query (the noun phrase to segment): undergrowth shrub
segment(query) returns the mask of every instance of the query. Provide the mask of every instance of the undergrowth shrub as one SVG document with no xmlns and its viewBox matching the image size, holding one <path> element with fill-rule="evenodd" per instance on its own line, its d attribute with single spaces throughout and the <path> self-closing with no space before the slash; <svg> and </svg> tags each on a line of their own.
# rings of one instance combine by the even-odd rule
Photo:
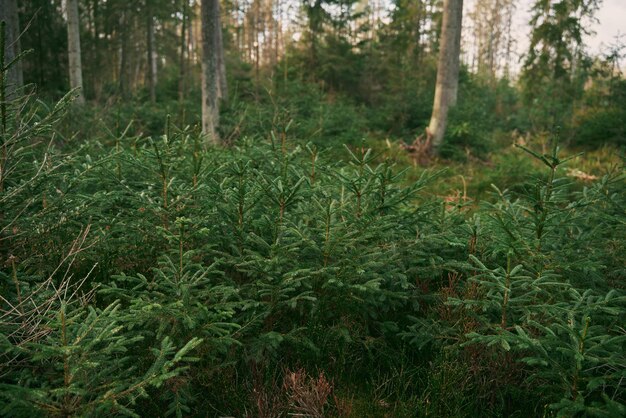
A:
<svg viewBox="0 0 626 418">
<path fill-rule="evenodd" d="M 345 143 L 354 144 L 361 140 L 368 130 L 368 123 L 363 110 L 347 97 L 327 94 L 315 84 L 293 81 L 279 83 L 259 92 L 257 100 L 253 102 L 236 97 L 228 103 L 223 111 L 222 131 L 229 142 L 247 137 L 268 139 L 270 132 L 275 132 L 277 137 L 287 130 L 292 138 L 299 140 L 304 144 L 312 142 L 318 145 L 331 145 L 340 146 Z"/>
<path fill-rule="evenodd" d="M 626 133 L 623 122 L 626 117 L 626 109 L 620 108 L 607 108 L 605 109 L 596 109 L 590 110 L 576 119 L 575 124 L 573 138 L 573 143 L 580 146 L 587 147 L 598 147 L 607 143 L 611 143 L 620 146 L 626 146 Z"/>
<path fill-rule="evenodd" d="M 626 143 L 626 139 L 623 121 L 626 116 L 626 83 L 621 73 L 610 70 L 609 62 L 602 64 L 606 67 L 600 70 L 589 87 L 584 93 L 583 104 L 574 115 L 573 123 L 572 143 L 578 146 L 586 148 L 598 148 L 607 144 L 612 144 L 622 148 Z"/>
<path fill-rule="evenodd" d="M 235 149 L 207 149 L 193 130 L 179 130 L 167 122 L 165 133 L 157 137 L 132 137 L 125 131 L 111 144 L 94 141 L 85 144 L 47 183 L 46 204 L 19 219 L 19 244 L 13 247 L 24 271 L 53 275 L 50 260 L 63 260 L 69 239 L 89 227 L 91 241 L 68 266 L 74 277 L 85 277 L 83 286 L 96 292 L 93 300 L 80 309 L 115 307 L 114 313 L 125 336 L 136 346 L 124 350 L 135 353 L 166 340 L 173 347 L 193 348 L 198 358 L 193 369 L 177 368 L 163 372 L 168 377 L 154 382 L 150 392 L 153 405 L 163 405 L 168 414 L 193 414 L 198 402 L 213 402 L 228 411 L 242 407 L 225 398 L 205 379 L 237 371 L 249 376 L 247 367 L 266 368 L 280 362 L 295 366 L 328 363 L 338 374 L 357 360 L 353 349 L 371 357 L 372 341 L 381 346 L 398 331 L 402 308 L 411 304 L 413 284 L 407 274 L 433 270 L 432 261 L 413 260 L 411 247 L 438 258 L 426 244 L 433 228 L 420 218 L 431 206 L 415 206 L 417 195 L 429 179 L 428 173 L 410 187 L 400 185 L 400 176 L 389 163 L 377 164 L 372 152 L 362 148 L 346 151 L 350 163 L 337 165 L 320 157 L 316 146 L 294 147 L 286 134 L 264 144 L 243 143 Z M 128 379 L 139 378 L 149 362 L 127 359 L 145 368 L 128 369 Z M 124 413 L 132 413 L 132 403 L 125 403 Z M 214 394 L 207 396 L 198 392 L 203 388 Z"/>
<path fill-rule="evenodd" d="M 524 149 L 544 165 L 548 173 L 515 194 L 495 188 L 498 198 L 495 203 L 485 203 L 485 209 L 475 215 L 472 228 L 473 240 L 467 255 L 469 261 L 457 265 L 450 273 L 450 284 L 440 291 L 440 306 L 429 316 L 417 319 L 404 335 L 420 347 L 447 347 L 469 364 L 471 382 L 458 382 L 472 387 L 486 400 L 507 411 L 514 396 L 533 392 L 538 402 L 527 406 L 538 415 L 545 404 L 559 416 L 618 416 L 624 414 L 624 349 L 626 338 L 623 329 L 625 296 L 621 285 L 614 281 L 614 277 L 624 278 L 623 255 L 614 253 L 613 244 L 606 241 L 606 235 L 623 230 L 623 211 L 618 216 L 622 221 L 616 221 L 613 203 L 623 200 L 623 173 L 609 173 L 598 184 L 574 194 L 569 192 L 570 180 L 558 174 L 569 158 L 562 158 L 556 145 L 551 153 L 543 155 Z M 610 251 L 616 259 L 610 262 L 595 251 L 600 248 Z M 489 386 L 475 387 L 479 381 L 489 382 Z M 509 393 L 515 387 L 523 388 L 522 393 Z"/>
<path fill-rule="evenodd" d="M 92 161 L 80 164 L 70 155 L 63 155 L 54 148 L 54 126 L 71 107 L 72 91 L 50 109 L 34 99 L 27 86 L 8 95 L 5 74 L 15 62 L 5 63 L 0 52 L 0 290 L 0 351 L 0 412 L 4 416 L 97 416 L 108 414 L 135 416 L 136 401 L 182 373 L 194 358 L 187 355 L 202 341 L 195 337 L 188 338 L 177 347 L 167 335 L 145 344 L 145 333 L 134 333 L 130 316 L 117 301 L 99 305 L 92 302 L 94 291 L 85 284 L 95 266 L 85 269 L 84 252 L 97 243 L 89 234 L 91 228 L 88 221 L 79 217 L 88 206 L 83 196 L 71 194 L 84 166 Z M 4 22 L 0 23 L 0 46 L 4 43 Z"/>
<path fill-rule="evenodd" d="M 527 150 L 545 168 L 507 190 L 495 189 L 494 198 L 475 208 L 467 199 L 435 199 L 423 189 L 439 172 L 424 172 L 407 186 L 403 171 L 371 150 L 349 145 L 338 159 L 320 145 L 301 141 L 318 135 L 322 143 L 353 128 L 336 126 L 344 119 L 327 117 L 346 103 L 303 104 L 292 111 L 285 100 L 268 95 L 261 100 L 279 100 L 274 107 L 259 107 L 253 138 L 233 136 L 231 147 L 208 147 L 195 128 L 175 126 L 176 116 L 164 118 L 162 132 L 154 133 L 158 126 L 136 130 L 129 122 L 97 138 L 55 137 L 55 126 L 64 111 L 75 112 L 68 97 L 49 112 L 31 97 L 2 101 L 3 175 L 0 190 L 0 346 L 2 353 L 0 412 L 8 416 L 166 415 L 171 416 L 277 416 L 287 413 L 365 416 L 470 415 L 487 412 L 496 415 L 577 415 L 618 416 L 624 412 L 624 353 L 625 203 L 623 170 L 619 167 L 583 189 L 561 175 L 565 160 L 556 149 L 544 155 Z M 311 127 L 297 115 L 304 110 L 334 122 Z M 522 172 L 508 169 L 511 178 L 520 179 Z"/>
<path fill-rule="evenodd" d="M 511 132 L 515 130 L 526 130 L 524 123 L 520 120 L 516 111 L 519 106 L 516 92 L 505 78 L 494 86 L 487 80 L 483 80 L 478 76 L 471 76 L 466 73 L 462 73 L 459 88 L 459 101 L 457 105 L 451 108 L 444 143 L 441 150 L 441 157 L 464 161 L 473 158 L 485 159 L 490 152 L 497 151 L 507 144 L 501 143 L 499 132 Z"/>
</svg>

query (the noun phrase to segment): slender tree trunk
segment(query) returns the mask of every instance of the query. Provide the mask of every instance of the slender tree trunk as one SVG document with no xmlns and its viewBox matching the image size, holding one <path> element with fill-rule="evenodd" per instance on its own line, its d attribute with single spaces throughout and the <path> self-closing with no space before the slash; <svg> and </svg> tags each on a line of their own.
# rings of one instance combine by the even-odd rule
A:
<svg viewBox="0 0 626 418">
<path fill-rule="evenodd" d="M 145 74 L 148 70 L 143 68 L 143 60 L 139 59 L 135 54 L 131 54 L 131 69 L 132 71 L 130 81 L 131 91 L 134 91 L 139 83 L 141 81 L 145 82 Z M 131 45 L 133 46 L 133 51 L 138 51 L 138 47 L 142 47 L 145 45 L 138 45 L 137 40 L 133 37 Z M 140 26 L 133 29 L 133 33 L 139 33 Z"/>
<path fill-rule="evenodd" d="M 43 46 L 42 19 L 40 15 L 44 13 L 43 10 L 36 14 L 35 21 L 35 25 L 37 33 L 37 58 L 38 76 L 39 86 L 44 86 L 44 51 Z"/>
<path fill-rule="evenodd" d="M 415 45 L 413 48 L 413 57 L 418 67 L 421 63 L 422 53 L 421 36 L 422 38 L 422 2 L 418 1 L 415 5 L 416 10 L 415 29 Z"/>
<path fill-rule="evenodd" d="M 254 43 L 253 43 L 255 54 L 255 98 L 258 102 L 259 96 L 260 72 L 260 41 L 259 37 L 260 33 L 260 0 L 256 0 L 254 10 Z"/>
<path fill-rule="evenodd" d="M 12 61 L 17 56 L 21 53 L 21 47 L 19 38 L 20 32 L 19 20 L 16 0 L 0 0 L 0 21 L 6 21 L 5 34 L 5 58 L 4 56 L 5 65 Z M 12 65 L 7 74 L 6 82 L 7 90 L 7 94 L 11 97 L 12 93 L 23 85 L 23 74 L 21 60 Z"/>
<path fill-rule="evenodd" d="M 202 133 L 211 141 L 216 144 L 220 142 L 217 130 L 219 123 L 218 90 L 218 50 L 217 45 L 219 37 L 219 0 L 201 0 L 202 40 Z"/>
<path fill-rule="evenodd" d="M 182 7 L 182 23 L 181 28 L 179 70 L 179 83 L 178 90 L 179 101 L 181 105 L 184 100 L 185 94 L 185 90 L 186 54 L 188 45 L 187 44 L 186 32 L 187 30 L 187 16 L 189 15 L 188 6 L 188 0 L 183 0 Z"/>
<path fill-rule="evenodd" d="M 92 72 L 93 76 L 93 83 L 92 87 L 93 91 L 93 98 L 98 102 L 100 98 L 102 89 L 102 83 L 101 79 L 103 74 L 100 66 L 101 60 L 100 53 L 101 53 L 99 20 L 100 16 L 99 5 L 99 0 L 93 0 L 93 7 L 92 5 L 93 15 L 94 38 L 93 47 L 93 54 L 94 60 L 93 64 L 95 68 Z"/>
<path fill-rule="evenodd" d="M 78 88 L 78 92 L 77 103 L 82 104 L 85 102 L 83 90 L 82 69 L 81 57 L 80 34 L 78 4 L 77 0 L 67 0 L 66 6 L 67 8 L 67 21 L 68 43 L 69 72 L 70 84 L 71 89 Z"/>
<path fill-rule="evenodd" d="M 514 5 L 510 0 L 507 4 L 507 11 L 506 40 L 505 64 L 504 71 L 504 78 L 509 79 L 510 77 L 510 66 L 511 56 L 513 41 L 511 34 L 512 34 L 512 20 Z"/>
<path fill-rule="evenodd" d="M 273 35 L 274 43 L 272 64 L 273 68 L 277 66 L 279 54 L 279 40 L 281 27 L 279 22 L 281 18 L 281 7 L 280 0 L 276 0 L 273 15 L 273 19 L 274 37 Z"/>
<path fill-rule="evenodd" d="M 223 41 L 223 32 L 221 22 L 221 18 L 220 3 L 218 0 L 217 5 L 218 9 L 217 16 L 217 42 L 216 46 L 217 50 L 217 57 L 218 61 L 217 66 L 218 76 L 218 98 L 219 98 L 225 101 L 228 100 L 228 91 L 226 75 L 225 58 L 224 46 Z"/>
<path fill-rule="evenodd" d="M 274 56 L 275 33 L 274 12 L 274 5 L 272 0 L 268 0 L 266 11 L 266 18 L 267 22 L 264 26 L 266 29 L 267 37 L 265 38 L 267 43 L 266 49 L 267 51 L 267 61 L 270 65 L 271 77 L 273 80 L 274 69 L 275 65 Z"/>
<path fill-rule="evenodd" d="M 129 55 L 129 36 L 130 26 L 129 11 L 124 9 L 121 14 L 120 23 L 121 38 L 120 53 L 119 78 L 119 89 L 120 95 L 124 98 L 129 98 L 130 82 L 130 74 L 129 68 L 130 64 Z"/>
<path fill-rule="evenodd" d="M 154 19 L 151 7 L 148 1 L 147 14 L 147 62 L 148 76 L 150 99 L 152 103 L 156 103 L 157 64 L 155 51 L 154 26 Z"/>
<path fill-rule="evenodd" d="M 432 142 L 433 153 L 437 155 L 442 144 L 447 122 L 448 110 L 456 104 L 457 99 L 461 32 L 462 22 L 463 0 L 444 0 L 443 18 L 438 65 L 436 85 L 432 115 L 427 131 L 427 136 Z"/>
<path fill-rule="evenodd" d="M 248 10 L 246 15 L 244 27 L 245 29 L 245 37 L 247 44 L 247 51 L 248 63 L 252 64 L 253 62 L 254 34 L 254 15 L 251 10 Z"/>
</svg>

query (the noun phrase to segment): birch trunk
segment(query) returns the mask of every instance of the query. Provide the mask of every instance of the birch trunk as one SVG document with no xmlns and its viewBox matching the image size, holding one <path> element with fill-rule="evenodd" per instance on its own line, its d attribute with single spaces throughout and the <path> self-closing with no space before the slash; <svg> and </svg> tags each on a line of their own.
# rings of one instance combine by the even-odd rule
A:
<svg viewBox="0 0 626 418">
<path fill-rule="evenodd" d="M 456 104 L 458 87 L 459 64 L 463 4 L 463 0 L 444 0 L 443 18 L 435 94 L 432 116 L 427 131 L 427 136 L 431 141 L 432 150 L 435 155 L 439 153 L 442 144 L 447 122 L 448 110 Z"/>
<path fill-rule="evenodd" d="M 73 89 L 78 88 L 78 92 L 77 103 L 82 104 L 85 102 L 83 90 L 82 70 L 81 53 L 79 16 L 77 0 L 67 0 L 66 4 L 67 10 L 68 53 L 70 86 Z"/>
</svg>

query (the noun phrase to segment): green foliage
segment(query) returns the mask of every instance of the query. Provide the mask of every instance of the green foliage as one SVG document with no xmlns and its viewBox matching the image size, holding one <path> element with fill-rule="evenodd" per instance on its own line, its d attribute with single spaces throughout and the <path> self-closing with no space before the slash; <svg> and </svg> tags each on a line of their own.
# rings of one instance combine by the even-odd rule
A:
<svg viewBox="0 0 626 418">
<path fill-rule="evenodd" d="M 560 416 L 620 416 L 624 409 L 623 386 L 625 336 L 620 324 L 624 322 L 624 292 L 613 279 L 616 275 L 623 279 L 622 254 L 613 262 L 603 258 L 596 250 L 601 247 L 615 254 L 605 237 L 624 228 L 604 201 L 624 198 L 623 193 L 609 191 L 617 184 L 623 185 L 623 176 L 608 174 L 597 186 L 573 195 L 568 191 L 570 183 L 556 174 L 562 165 L 571 158 L 561 158 L 555 145 L 552 154 L 542 154 L 523 148 L 546 167 L 548 173 L 515 194 L 495 189 L 500 199 L 477 214 L 472 227 L 475 250 L 468 253 L 468 262 L 455 266 L 455 281 L 441 291 L 441 305 L 430 319 L 419 318 L 404 335 L 422 347 L 435 343 L 472 356 L 471 365 L 478 356 L 486 369 L 475 371 L 473 379 L 490 379 L 504 386 L 521 384 L 527 392 L 538 391 L 542 400 Z M 468 276 L 465 283 L 457 281 L 458 273 Z M 497 367 L 508 369 L 505 375 L 496 372 Z M 623 210 L 617 217 L 624 219 Z"/>
<path fill-rule="evenodd" d="M 319 13 L 305 42 L 317 42 L 318 75 L 326 86 L 295 80 L 294 72 L 257 95 L 242 71 L 241 89 L 226 107 L 222 131 L 231 148 L 207 148 L 196 127 L 184 123 L 194 119 L 192 106 L 119 103 L 108 109 L 71 107 L 71 94 L 49 109 L 31 96 L 3 99 L 0 205 L 0 414 L 9 416 L 202 415 L 275 416 L 291 413 L 410 416 L 543 415 L 619 416 L 624 414 L 624 348 L 626 237 L 624 171 L 618 166 L 594 182 L 583 185 L 563 176 L 563 159 L 557 147 L 545 155 L 524 147 L 526 161 L 508 151 L 494 158 L 491 172 L 476 175 L 470 190 L 482 191 L 490 183 L 507 183 L 478 206 L 463 198 L 442 200 L 433 196 L 428 184 L 438 177 L 434 195 L 447 191 L 453 175 L 425 170 L 412 179 L 386 155 L 392 147 L 378 153 L 359 145 L 364 134 L 381 131 L 409 137 L 427 121 L 434 68 L 419 50 L 387 66 L 375 51 L 392 42 L 384 36 L 359 53 L 347 54 L 345 37 L 321 37 L 323 27 L 334 23 L 317 1 L 308 12 Z M 465 74 L 458 108 L 452 113 L 448 144 L 469 149 L 463 155 L 484 158 L 499 147 L 492 131 L 526 127 L 518 114 L 516 92 L 505 82 L 494 86 Z M 371 78 L 390 75 L 378 88 L 346 71 L 367 62 Z M 407 79 L 409 58 L 422 61 L 424 80 Z M 393 23 L 414 22 L 419 10 L 412 10 Z M 161 94 L 172 96 L 175 76 L 170 75 Z M 336 142 L 350 144 L 337 151 Z"/>
<path fill-rule="evenodd" d="M 478 77 L 465 74 L 460 79 L 459 103 L 451 109 L 444 143 L 441 152 L 442 157 L 465 161 L 470 156 L 486 159 L 490 153 L 496 151 L 505 144 L 498 143 L 498 132 L 525 131 L 524 122 L 518 116 L 518 94 L 505 78 L 495 86 L 491 86 L 488 81 L 483 81 Z"/>
<path fill-rule="evenodd" d="M 185 346 L 177 350 L 168 337 L 163 338 L 159 348 L 142 350 L 141 337 L 132 335 L 120 320 L 124 316 L 118 303 L 114 303 L 101 310 L 90 307 L 69 308 L 64 300 L 47 307 L 56 315 L 48 317 L 35 341 L 23 341 L 17 347 L 3 339 L 3 351 L 7 358 L 12 358 L 8 366 L 8 383 L 2 384 L 2 412 L 4 416 L 31 416 L 38 413 L 54 416 L 95 416 L 112 413 L 131 416 L 139 416 L 131 409 L 137 398 L 147 396 L 149 387 L 159 387 L 185 369 L 180 363 L 194 360 L 186 354 L 201 342 L 196 338 L 189 340 Z"/>
<path fill-rule="evenodd" d="M 370 334 L 394 336 L 402 308 L 409 305 L 412 286 L 406 272 L 433 270 L 432 264 L 412 259 L 411 247 L 436 257 L 425 244 L 432 228 L 425 222 L 417 242 L 415 225 L 423 210 L 414 208 L 414 198 L 429 178 L 426 174 L 411 187 L 400 186 L 401 177 L 389 163 L 378 164 L 372 152 L 361 148 L 345 153 L 349 163 L 338 166 L 325 159 L 316 146 L 294 147 L 286 133 L 265 144 L 242 143 L 236 150 L 202 150 L 200 138 L 191 130 L 179 130 L 167 123 L 164 135 L 156 138 L 129 136 L 130 124 L 111 146 L 91 140 L 41 185 L 46 204 L 28 207 L 21 212 L 11 206 L 6 219 L 14 219 L 15 229 L 8 230 L 18 283 L 23 275 L 61 280 L 53 263 L 66 261 L 68 252 L 74 256 L 67 269 L 96 291 L 96 299 L 75 310 L 70 325 L 97 322 L 116 330 L 115 334 L 94 328 L 105 340 L 104 348 L 88 345 L 74 373 L 94 377 L 88 368 L 110 352 L 123 353 L 117 366 L 124 370 L 103 369 L 107 379 L 119 378 L 121 412 L 132 413 L 136 397 L 149 393 L 153 402 L 166 405 L 171 414 L 184 414 L 201 397 L 197 390 L 206 385 L 212 393 L 216 388 L 204 382 L 207 375 L 219 375 L 225 366 L 244 370 L 246 362 L 267 365 L 281 358 L 293 363 L 331 361 L 332 354 L 323 350 L 353 345 L 366 352 Z M 152 367 L 144 350 L 165 340 L 169 345 L 164 358 L 174 353 L 174 347 L 188 347 L 190 340 L 200 357 L 195 369 L 168 368 L 164 362 Z M 108 385 L 99 380 L 80 383 L 94 398 L 80 397 L 83 402 L 68 413 L 87 414 L 97 405 L 112 411 L 119 407 L 101 399 L 92 385 Z M 58 362 L 52 349 L 46 352 L 54 375 Z M 158 381 L 145 381 L 146 369 L 161 373 Z M 36 407 L 33 398 L 22 397 L 24 411 Z M 343 351 L 346 358 L 333 360 L 349 368 L 351 352 Z M 22 386 L 16 373 L 9 393 Z M 9 301 L 19 299 L 23 285 L 19 285 Z M 55 344 L 51 338 L 39 343 L 45 348 Z M 67 401 L 64 397 L 45 401 L 53 404 Z M 10 289 L 11 275 L 6 274 L 6 287 Z M 86 335 L 78 341 L 91 344 Z M 219 403 L 219 394 L 209 398 Z"/>
<path fill-rule="evenodd" d="M 187 355 L 202 342 L 197 336 L 183 339 L 177 349 L 169 336 L 159 335 L 154 347 L 145 343 L 145 333 L 134 332 L 135 317 L 116 301 L 100 307 L 91 301 L 93 291 L 85 290 L 85 283 L 95 266 L 89 269 L 81 280 L 75 278 L 84 266 L 81 253 L 95 243 L 86 241 L 91 226 L 74 219 L 89 207 L 80 194 L 65 196 L 77 185 L 67 176 L 73 174 L 79 176 L 90 168 L 91 159 L 86 155 L 86 163 L 72 167 L 76 160 L 56 154 L 50 146 L 39 147 L 40 138 L 54 139 L 54 127 L 69 107 L 72 94 L 66 96 L 50 110 L 32 99 L 32 95 L 15 94 L 7 100 L 4 82 L 0 84 L 2 116 L 0 176 L 0 239 L 3 243 L 0 275 L 2 294 L 0 308 L 0 346 L 2 350 L 2 381 L 0 393 L 0 410 L 4 416 L 29 416 L 43 414 L 54 416 L 95 416 L 112 413 L 138 417 L 134 410 L 137 399 L 148 395 L 149 390 L 160 387 L 186 370 L 186 364 L 196 359 Z M 4 75 L 12 63 L 6 64 L 0 60 L 3 82 Z M 56 246 L 51 242 L 53 237 L 57 240 L 65 238 Z M 76 239 L 69 239 L 66 234 L 76 232 Z M 48 201 L 45 195 L 56 189 Z M 39 204 L 40 192 L 43 202 Z"/>
<path fill-rule="evenodd" d="M 360 108 L 348 98 L 340 96 L 333 98 L 328 97 L 314 84 L 288 81 L 269 88 L 261 93 L 257 102 L 251 103 L 243 100 L 235 99 L 228 104 L 222 117 L 222 130 L 229 142 L 241 138 L 259 138 L 268 139 L 272 131 L 278 139 L 284 133 L 300 141 L 303 145 L 309 142 L 327 146 L 333 143 L 337 145 L 358 143 L 367 133 L 367 122 Z"/>
<path fill-rule="evenodd" d="M 626 116 L 626 82 L 622 78 L 622 74 L 616 70 L 618 59 L 622 57 L 621 50 L 625 49 L 623 44 L 618 44 L 611 55 L 604 59 L 597 62 L 594 68 L 596 73 L 593 79 L 591 87 L 586 90 L 583 98 L 584 106 L 580 113 L 575 116 L 573 142 L 584 147 L 597 147 L 603 144 L 610 143 L 623 147 L 626 142 L 623 121 Z"/>
<path fill-rule="evenodd" d="M 538 0 L 533 5 L 531 22 L 532 30 L 530 48 L 525 60 L 521 81 L 525 100 L 528 106 L 529 119 L 536 130 L 550 130 L 556 126 L 569 127 L 575 102 L 581 98 L 590 62 L 581 49 L 582 37 L 584 32 L 583 19 L 593 16 L 598 7 L 598 0 L 566 0 L 555 3 Z"/>
<path fill-rule="evenodd" d="M 611 109 L 601 109 L 589 112 L 581 117 L 576 123 L 574 138 L 573 143 L 587 147 L 599 146 L 606 143 L 612 143 L 621 146 L 626 145 L 626 134 L 623 123 L 626 117 L 626 112 L 622 109 L 609 108 Z"/>
</svg>

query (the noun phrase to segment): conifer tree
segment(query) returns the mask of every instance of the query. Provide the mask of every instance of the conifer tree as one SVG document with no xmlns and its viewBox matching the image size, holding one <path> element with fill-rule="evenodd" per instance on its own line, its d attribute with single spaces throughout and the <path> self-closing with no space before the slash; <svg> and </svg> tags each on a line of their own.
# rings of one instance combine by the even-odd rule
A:
<svg viewBox="0 0 626 418">
<path fill-rule="evenodd" d="M 565 0 L 558 2 L 539 0 L 533 4 L 531 22 L 531 42 L 525 59 L 521 77 L 526 104 L 532 105 L 531 112 L 532 121 L 538 130 L 549 130 L 556 126 L 568 125 L 575 101 L 579 98 L 583 88 L 584 79 L 578 75 L 584 70 L 585 58 L 582 47 L 585 19 L 592 18 L 600 3 L 596 0 Z"/>
</svg>

